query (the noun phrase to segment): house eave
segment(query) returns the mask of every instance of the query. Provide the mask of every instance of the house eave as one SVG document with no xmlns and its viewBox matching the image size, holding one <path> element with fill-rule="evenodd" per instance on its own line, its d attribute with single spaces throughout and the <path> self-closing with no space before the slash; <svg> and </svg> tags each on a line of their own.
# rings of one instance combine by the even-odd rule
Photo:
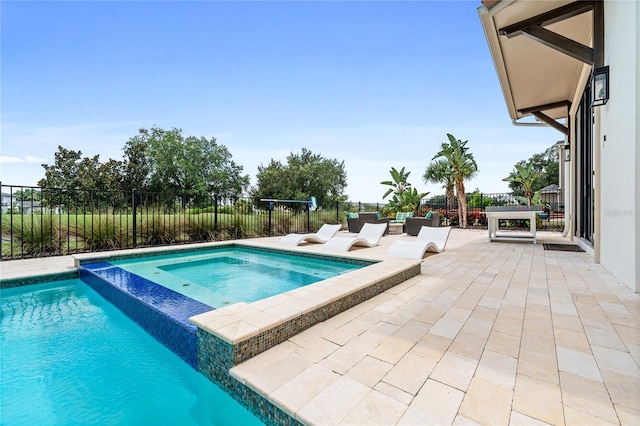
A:
<svg viewBox="0 0 640 426">
<path fill-rule="evenodd" d="M 528 116 L 532 116 L 547 122 L 546 118 L 561 120 L 568 116 L 571 103 L 575 96 L 585 72 L 590 72 L 591 65 L 575 58 L 588 52 L 593 42 L 592 11 L 581 10 L 577 13 L 556 19 L 544 28 L 540 27 L 536 32 L 530 31 L 535 35 L 549 36 L 566 41 L 562 47 L 577 52 L 574 57 L 551 47 L 532 36 L 522 36 L 517 34 L 501 35 L 500 31 L 539 16 L 546 16 L 562 9 L 576 9 L 583 4 L 570 1 L 553 1 L 537 2 L 518 0 L 503 1 L 491 2 L 490 7 L 485 5 L 478 8 L 478 12 L 500 84 L 509 115 L 514 122 Z M 554 126 L 559 130 L 567 132 L 559 126 Z"/>
</svg>

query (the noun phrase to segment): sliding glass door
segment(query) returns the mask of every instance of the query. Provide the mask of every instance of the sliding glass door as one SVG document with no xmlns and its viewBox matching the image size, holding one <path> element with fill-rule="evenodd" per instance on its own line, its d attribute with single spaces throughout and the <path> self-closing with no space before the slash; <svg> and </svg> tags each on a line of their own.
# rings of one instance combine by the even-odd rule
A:
<svg viewBox="0 0 640 426">
<path fill-rule="evenodd" d="M 576 199 L 574 225 L 577 235 L 587 242 L 593 245 L 595 198 L 595 165 L 593 139 L 593 130 L 594 124 L 591 94 L 591 85 L 587 84 L 576 115 L 575 138 L 575 145 L 576 149 L 574 166 L 575 170 L 575 188 Z"/>
</svg>

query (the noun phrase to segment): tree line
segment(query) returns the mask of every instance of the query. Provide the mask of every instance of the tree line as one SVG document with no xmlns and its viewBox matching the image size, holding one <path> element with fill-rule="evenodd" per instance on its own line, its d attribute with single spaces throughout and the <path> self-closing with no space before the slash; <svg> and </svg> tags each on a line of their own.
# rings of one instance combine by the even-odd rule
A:
<svg viewBox="0 0 640 426">
<path fill-rule="evenodd" d="M 344 162 L 324 157 L 305 148 L 299 153 L 290 153 L 285 162 L 272 159 L 265 165 L 259 164 L 255 186 L 250 186 L 249 176 L 243 172 L 243 167 L 234 162 L 230 151 L 214 138 L 183 136 L 181 129 L 173 128 L 169 130 L 153 127 L 149 129 L 142 128 L 124 144 L 122 160 L 109 159 L 101 163 L 99 155 L 84 158 L 81 152 L 59 146 L 52 165 L 44 164 L 45 176 L 37 183 L 44 191 L 55 188 L 100 192 L 120 191 L 124 193 L 135 190 L 142 192 L 160 193 L 169 198 L 181 196 L 195 207 L 209 205 L 212 195 L 231 198 L 249 195 L 255 203 L 264 198 L 306 200 L 315 195 L 319 207 L 334 206 L 336 202 L 346 202 L 347 175 Z M 441 143 L 439 151 L 433 156 L 422 177 L 424 182 L 442 183 L 448 207 L 454 208 L 454 197 L 458 199 L 459 224 L 466 226 L 466 198 L 465 183 L 480 171 L 467 143 L 447 133 L 447 141 Z M 536 192 L 543 187 L 558 181 L 558 162 L 555 148 L 551 147 L 543 153 L 517 163 L 509 176 L 505 178 L 515 195 L 522 195 L 531 204 Z M 428 193 L 419 193 L 408 181 L 409 172 L 391 167 L 391 180 L 380 182 L 388 188 L 382 197 L 392 196 L 388 205 L 395 211 L 414 210 Z M 305 208 L 304 203 L 293 207 Z"/>
<path fill-rule="evenodd" d="M 242 173 L 243 168 L 232 160 L 231 154 L 225 146 L 218 144 L 215 138 L 196 137 L 192 136 L 184 137 L 180 128 L 166 130 L 154 127 L 150 129 L 140 129 L 138 134 L 127 141 L 123 149 L 124 153 L 122 160 L 109 159 L 104 162 L 100 162 L 100 156 L 82 157 L 82 152 L 72 150 L 59 146 L 54 156 L 54 165 L 42 164 L 46 175 L 37 184 L 44 189 L 55 188 L 91 190 L 98 192 L 139 190 L 138 191 L 163 193 L 169 196 L 188 193 L 197 200 L 213 193 L 226 196 L 242 193 L 249 184 L 249 176 Z"/>
<path fill-rule="evenodd" d="M 258 202 L 262 198 L 293 199 L 307 200 L 311 195 L 315 196 L 319 206 L 326 206 L 339 201 L 346 201 L 346 173 L 343 162 L 325 158 L 303 147 L 301 154 L 291 153 L 286 160 L 286 164 L 272 159 L 269 163 L 258 167 L 257 184 L 251 187 L 249 175 L 245 174 L 242 166 L 233 161 L 231 152 L 214 138 L 183 136 L 181 129 L 175 128 L 169 130 L 153 127 L 149 129 L 143 128 L 124 144 L 122 160 L 109 159 L 102 162 L 99 155 L 83 157 L 82 152 L 59 146 L 52 165 L 42 164 L 46 174 L 38 183 L 47 198 L 46 193 L 54 194 L 53 189 L 90 191 L 95 194 L 117 191 L 125 193 L 134 190 L 140 192 L 161 193 L 167 199 L 180 196 L 196 207 L 208 205 L 213 195 L 225 198 L 239 197 L 248 195 Z M 83 198 L 82 194 L 74 197 Z M 85 200 L 77 200 L 79 204 Z"/>
</svg>

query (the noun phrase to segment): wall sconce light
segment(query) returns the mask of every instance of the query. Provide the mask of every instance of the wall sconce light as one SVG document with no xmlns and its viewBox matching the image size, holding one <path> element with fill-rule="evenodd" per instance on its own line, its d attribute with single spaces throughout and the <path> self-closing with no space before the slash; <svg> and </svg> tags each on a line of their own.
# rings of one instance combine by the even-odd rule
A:
<svg viewBox="0 0 640 426">
<path fill-rule="evenodd" d="M 568 144 L 564 145 L 564 161 L 567 162 L 571 161 L 571 153 L 570 146 L 571 145 Z"/>
<path fill-rule="evenodd" d="M 609 65 L 604 67 L 595 69 L 593 72 L 592 83 L 593 96 L 592 107 L 599 106 L 606 104 L 609 98 Z"/>
</svg>

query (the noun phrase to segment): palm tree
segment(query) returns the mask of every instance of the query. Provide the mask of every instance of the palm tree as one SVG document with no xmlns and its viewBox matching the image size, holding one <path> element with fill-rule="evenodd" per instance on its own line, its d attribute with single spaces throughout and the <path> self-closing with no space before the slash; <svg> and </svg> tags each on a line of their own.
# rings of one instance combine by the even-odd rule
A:
<svg viewBox="0 0 640 426">
<path fill-rule="evenodd" d="M 441 160 L 431 162 L 427 167 L 423 176 L 424 183 L 442 183 L 444 188 L 447 202 L 447 209 L 452 210 L 454 206 L 454 200 L 455 194 L 454 192 L 455 182 L 453 178 L 453 170 L 449 162 L 444 159 L 439 159 Z"/>
<path fill-rule="evenodd" d="M 404 191 L 401 195 L 394 194 L 391 201 L 389 202 L 388 206 L 392 211 L 401 212 L 411 211 L 415 212 L 419 206 L 421 202 L 421 200 L 429 194 L 428 192 L 424 193 L 419 193 L 416 188 L 408 187 Z"/>
<path fill-rule="evenodd" d="M 509 184 L 516 183 L 520 184 L 523 190 L 523 194 L 527 201 L 527 205 L 531 205 L 535 190 L 533 188 L 537 179 L 540 177 L 541 173 L 533 169 L 533 162 L 531 161 L 524 166 L 514 165 L 516 170 L 507 177 L 502 180 L 511 183 Z"/>
<path fill-rule="evenodd" d="M 452 173 L 455 184 L 459 207 L 458 211 L 459 223 L 462 228 L 466 228 L 467 224 L 467 213 L 466 196 L 464 184 L 465 179 L 474 177 L 478 171 L 477 163 L 466 145 L 469 141 L 463 141 L 456 139 L 452 134 L 447 134 L 449 141 L 441 144 L 441 150 L 432 158 L 434 159 L 442 157 L 448 162 L 452 169 Z"/>
<path fill-rule="evenodd" d="M 391 187 L 383 194 L 383 199 L 387 197 L 389 194 L 393 193 L 398 196 L 402 196 L 403 192 L 411 186 L 407 181 L 410 172 L 405 172 L 405 166 L 399 171 L 392 167 L 390 173 L 393 180 L 385 181 L 379 183 L 386 185 Z"/>
</svg>

